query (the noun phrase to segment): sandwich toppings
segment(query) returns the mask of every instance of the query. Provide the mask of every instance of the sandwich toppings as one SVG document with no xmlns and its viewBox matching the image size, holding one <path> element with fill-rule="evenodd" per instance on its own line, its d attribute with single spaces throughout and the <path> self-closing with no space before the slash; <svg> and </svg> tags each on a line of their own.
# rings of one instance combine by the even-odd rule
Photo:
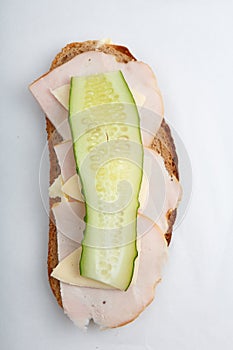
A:
<svg viewBox="0 0 233 350">
<path fill-rule="evenodd" d="M 150 148 L 154 137 L 161 124 L 163 117 L 163 103 L 154 74 L 146 64 L 135 61 L 124 63 L 118 63 L 113 55 L 95 51 L 90 51 L 81 54 L 38 79 L 29 88 L 62 138 L 62 142 L 55 144 L 54 148 L 61 172 L 50 188 L 50 198 L 61 198 L 51 207 L 57 230 L 58 264 L 52 273 L 53 277 L 59 280 L 63 307 L 65 312 L 79 327 L 86 327 L 91 319 L 103 328 L 120 326 L 133 320 L 153 299 L 155 286 L 160 281 L 162 268 L 167 256 L 167 246 L 164 236 L 168 228 L 167 213 L 177 207 L 181 194 L 180 184 L 176 178 L 168 174 L 163 158 Z"/>
</svg>

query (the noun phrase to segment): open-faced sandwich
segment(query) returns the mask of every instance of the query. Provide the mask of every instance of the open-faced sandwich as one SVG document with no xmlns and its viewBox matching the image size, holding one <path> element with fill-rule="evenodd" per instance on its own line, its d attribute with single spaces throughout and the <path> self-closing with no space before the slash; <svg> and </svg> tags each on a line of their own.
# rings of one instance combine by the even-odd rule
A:
<svg viewBox="0 0 233 350">
<path fill-rule="evenodd" d="M 160 282 L 162 270 L 167 258 L 167 247 L 170 241 L 181 192 L 179 181 L 177 154 L 170 130 L 163 117 L 164 113 L 162 97 L 154 74 L 147 64 L 137 61 L 127 48 L 111 44 L 105 41 L 87 41 L 67 45 L 55 58 L 49 71 L 30 85 L 30 90 L 41 106 L 46 116 L 50 162 L 50 210 L 48 264 L 48 272 L 50 284 L 58 303 L 73 322 L 81 328 L 85 328 L 91 319 L 102 328 L 110 328 L 122 326 L 134 320 L 153 300 L 156 285 Z"/>
</svg>

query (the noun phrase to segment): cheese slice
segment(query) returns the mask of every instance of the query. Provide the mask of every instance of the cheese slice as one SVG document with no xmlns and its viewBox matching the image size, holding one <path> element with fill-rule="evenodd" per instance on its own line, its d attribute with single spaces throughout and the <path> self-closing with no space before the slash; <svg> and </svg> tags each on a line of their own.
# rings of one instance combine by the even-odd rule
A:
<svg viewBox="0 0 233 350">
<path fill-rule="evenodd" d="M 80 247 L 77 249 L 60 262 L 53 270 L 51 274 L 51 276 L 61 281 L 62 282 L 82 287 L 87 287 L 107 289 L 112 289 L 112 287 L 97 281 L 82 277 L 80 274 L 79 267 L 79 262 L 81 257 L 82 247 Z"/>
<path fill-rule="evenodd" d="M 49 188 L 49 197 L 52 198 L 57 198 L 57 197 L 61 198 L 61 202 L 65 202 L 69 201 L 68 200 L 68 197 L 66 193 L 63 191 L 62 190 L 62 186 L 64 182 L 62 177 L 61 174 L 54 180 L 54 181 L 50 187 Z M 58 203 L 54 203 L 53 206 L 55 206 L 59 204 L 60 202 L 56 202 Z"/>
<path fill-rule="evenodd" d="M 81 287 L 87 287 L 101 289 L 114 289 L 113 287 L 103 283 L 84 277 L 80 275 L 79 267 L 79 263 L 81 256 L 82 250 L 81 246 L 75 250 L 65 258 L 59 262 L 59 263 L 53 270 L 51 274 L 52 277 L 64 283 Z M 140 255 L 140 240 L 138 240 L 137 243 L 138 256 L 135 261 L 134 272 L 133 278 L 131 283 L 135 285 L 137 277 Z"/>
<path fill-rule="evenodd" d="M 146 99 L 145 95 L 144 95 L 140 93 L 136 90 L 135 89 L 131 89 L 131 92 L 138 107 L 142 107 L 143 106 Z"/>
<path fill-rule="evenodd" d="M 54 90 L 51 90 L 51 92 L 54 96 L 62 105 L 62 106 L 68 110 L 69 100 L 69 98 L 70 84 L 67 84 L 63 85 Z"/>
<path fill-rule="evenodd" d="M 83 196 L 81 192 L 81 186 L 80 179 L 77 173 L 76 173 L 65 182 L 61 188 L 62 192 L 63 192 L 67 195 L 79 201 L 84 202 L 84 200 Z"/>
<path fill-rule="evenodd" d="M 104 38 L 100 40 L 99 39 L 96 45 L 96 49 L 97 49 L 106 44 L 112 44 L 112 40 L 109 38 Z"/>
<path fill-rule="evenodd" d="M 50 91 L 53 95 L 62 105 L 62 106 L 68 110 L 69 106 L 69 98 L 70 84 L 65 84 L 53 90 L 50 90 Z M 131 87 L 131 92 L 138 107 L 142 107 L 146 99 L 146 96 L 140 93 L 136 90 L 132 88 Z"/>
</svg>

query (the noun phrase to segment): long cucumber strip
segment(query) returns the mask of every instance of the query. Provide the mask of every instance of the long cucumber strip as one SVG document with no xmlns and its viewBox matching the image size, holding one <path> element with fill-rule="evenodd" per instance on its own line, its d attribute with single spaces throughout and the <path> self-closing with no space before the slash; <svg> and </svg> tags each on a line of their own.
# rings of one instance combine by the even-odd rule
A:
<svg viewBox="0 0 233 350">
<path fill-rule="evenodd" d="M 133 275 L 135 258 L 137 257 L 137 251 L 136 242 L 137 234 L 136 230 L 137 210 L 139 206 L 138 198 L 142 179 L 143 155 L 143 150 L 141 138 L 139 116 L 134 100 L 121 72 L 117 71 L 109 73 L 80 77 L 72 77 L 71 82 L 69 108 L 69 121 L 72 133 L 74 152 L 77 170 L 81 179 L 86 208 L 86 226 L 82 243 L 82 255 L 80 261 L 80 272 L 82 276 L 94 279 L 122 290 L 126 290 L 130 284 Z"/>
</svg>

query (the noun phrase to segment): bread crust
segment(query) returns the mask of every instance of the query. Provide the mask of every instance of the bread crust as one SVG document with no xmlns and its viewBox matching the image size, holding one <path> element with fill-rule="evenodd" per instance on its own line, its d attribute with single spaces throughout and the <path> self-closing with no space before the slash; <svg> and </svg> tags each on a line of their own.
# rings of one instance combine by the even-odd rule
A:
<svg viewBox="0 0 233 350">
<path fill-rule="evenodd" d="M 126 47 L 109 44 L 104 44 L 100 46 L 98 41 L 88 41 L 84 42 L 77 42 L 66 45 L 56 56 L 52 62 L 50 69 L 50 71 L 67 62 L 77 55 L 87 51 L 100 51 L 105 53 L 114 55 L 118 61 L 126 63 L 130 61 L 136 61 L 135 57 L 130 52 Z M 161 126 L 154 139 L 150 147 L 155 150 L 163 157 L 165 165 L 170 175 L 174 175 L 179 180 L 178 163 L 178 159 L 174 142 L 170 129 L 165 120 L 163 120 Z M 47 261 L 48 265 L 48 276 L 50 285 L 53 293 L 59 305 L 62 307 L 62 300 L 60 290 L 60 282 L 56 279 L 50 276 L 52 271 L 58 265 L 57 242 L 57 232 L 52 211 L 51 209 L 53 204 L 59 201 L 58 197 L 55 199 L 49 198 L 50 208 L 49 232 L 48 253 L 48 257 Z M 62 141 L 61 137 L 47 117 L 46 118 L 46 127 L 49 151 L 50 167 L 50 186 L 60 173 L 60 169 L 54 148 L 54 145 Z M 176 209 L 167 213 L 168 224 L 169 226 L 165 235 L 168 245 L 169 245 L 171 239 L 173 227 L 176 217 Z"/>
</svg>

